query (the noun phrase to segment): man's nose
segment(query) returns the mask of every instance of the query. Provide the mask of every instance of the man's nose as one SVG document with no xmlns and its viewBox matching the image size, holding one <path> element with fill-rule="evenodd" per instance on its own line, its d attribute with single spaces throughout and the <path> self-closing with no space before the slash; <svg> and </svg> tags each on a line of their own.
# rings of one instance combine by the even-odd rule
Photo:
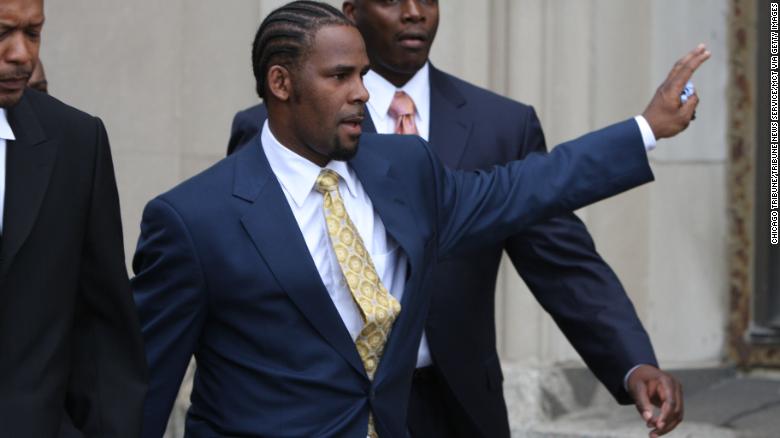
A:
<svg viewBox="0 0 780 438">
<path fill-rule="evenodd" d="M 15 31 L 7 37 L 9 38 L 3 57 L 6 62 L 18 64 L 28 64 L 36 57 L 37 51 L 37 45 L 26 37 L 22 31 Z"/>
<path fill-rule="evenodd" d="M 370 95 L 368 91 L 364 85 L 362 78 L 360 78 L 357 83 L 354 90 L 351 101 L 355 103 L 365 104 L 368 100 Z"/>
<path fill-rule="evenodd" d="M 424 17 L 423 11 L 418 2 L 418 0 L 402 0 L 402 19 L 405 21 L 413 21 L 415 22 L 425 20 L 425 15 Z"/>
</svg>

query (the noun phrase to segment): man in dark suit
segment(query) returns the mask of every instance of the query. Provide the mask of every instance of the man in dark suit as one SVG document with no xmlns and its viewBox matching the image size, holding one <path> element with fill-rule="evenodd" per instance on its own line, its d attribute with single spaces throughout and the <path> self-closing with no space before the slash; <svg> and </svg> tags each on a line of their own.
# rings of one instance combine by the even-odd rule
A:
<svg viewBox="0 0 780 438">
<path fill-rule="evenodd" d="M 407 437 L 407 403 L 437 261 L 453 253 L 492 244 L 551 215 L 560 214 L 652 179 L 640 126 L 631 119 L 557 147 L 548 157 L 538 155 L 486 173 L 450 171 L 441 165 L 424 142 L 417 137 L 360 135 L 368 93 L 361 82 L 369 63 L 360 33 L 339 11 L 322 3 L 297 1 L 272 12 L 259 27 L 253 46 L 253 64 L 258 94 L 266 100 L 270 114 L 260 134 L 247 147 L 150 202 L 144 212 L 134 266 L 133 287 L 143 329 L 151 376 L 145 411 L 144 437 L 160 437 L 189 359 L 194 354 L 198 364 L 186 426 L 189 436 L 284 436 Z M 686 70 L 673 74 L 644 114 L 657 138 L 674 135 L 686 126 L 697 100 L 682 106 L 674 94 L 708 54 L 702 48 L 685 57 Z"/>
<path fill-rule="evenodd" d="M 434 273 L 431 309 L 419 354 L 409 411 L 410 429 L 417 436 L 509 437 L 509 426 L 503 394 L 501 368 L 496 349 L 494 289 L 502 250 L 506 250 L 514 265 L 541 305 L 548 311 L 592 371 L 621 404 L 635 403 L 643 417 L 662 434 L 674 428 L 682 417 L 681 387 L 674 377 L 659 370 L 650 341 L 618 278 L 598 254 L 584 224 L 572 213 L 564 214 L 488 247 L 441 262 Z M 371 96 L 368 105 L 370 116 L 363 125 L 366 132 L 394 133 L 396 120 L 389 115 L 394 92 L 401 89 L 418 104 L 415 113 L 418 134 L 429 141 L 437 156 L 450 168 L 469 170 L 483 169 L 526 157 L 530 153 L 547 153 L 542 127 L 532 107 L 496 95 L 438 70 L 427 61 L 439 22 L 438 1 L 405 0 L 391 3 L 372 0 L 344 1 L 344 13 L 356 23 L 365 40 L 372 70 L 364 80 Z M 229 154 L 256 135 L 266 117 L 265 106 L 259 104 L 235 114 L 228 146 Z M 649 398 L 664 402 L 661 417 L 651 418 Z"/>
<path fill-rule="evenodd" d="M 0 108 L 0 206 L 2 213 L 0 224 L 0 435 L 14 437 L 137 437 L 140 429 L 146 373 L 139 325 L 132 300 L 124 260 L 118 199 L 108 141 L 101 121 L 34 90 L 25 88 L 38 56 L 39 38 L 44 19 L 42 0 L 0 0 Z"/>
</svg>

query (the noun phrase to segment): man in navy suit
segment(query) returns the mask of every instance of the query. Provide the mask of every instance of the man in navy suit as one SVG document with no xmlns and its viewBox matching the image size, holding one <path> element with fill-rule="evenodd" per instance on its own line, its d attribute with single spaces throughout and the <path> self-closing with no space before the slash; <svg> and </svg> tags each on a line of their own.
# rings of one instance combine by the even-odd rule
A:
<svg viewBox="0 0 780 438">
<path fill-rule="evenodd" d="M 559 146 L 548 156 L 537 155 L 485 173 L 451 171 L 443 167 L 419 137 L 361 135 L 368 95 L 361 79 L 370 65 L 360 33 L 339 11 L 319 2 L 297 1 L 272 12 L 260 26 L 253 45 L 253 65 L 258 93 L 268 105 L 269 118 L 249 146 L 150 202 L 144 211 L 132 282 L 142 325 L 151 377 L 145 408 L 144 437 L 161 436 L 188 360 L 194 354 L 198 364 L 186 426 L 188 436 L 276 436 L 407 437 L 406 417 L 411 383 L 435 277 L 431 271 L 439 259 L 495 243 L 543 219 L 569 211 L 651 180 L 640 122 L 630 119 Z M 672 75 L 641 118 L 658 138 L 674 135 L 687 126 L 697 100 L 682 106 L 676 96 L 689 76 L 709 54 L 700 48 L 681 61 L 687 68 Z M 365 328 L 388 315 L 366 310 L 363 281 L 356 275 L 381 285 L 366 287 L 378 293 L 371 305 L 395 301 L 401 305 L 389 330 L 367 339 L 369 348 L 380 347 L 373 363 L 360 342 Z M 344 252 L 344 242 L 354 246 L 352 252 Z"/>
<path fill-rule="evenodd" d="M 584 225 L 574 214 L 569 212 L 478 250 L 442 261 L 433 272 L 431 308 L 420 348 L 410 404 L 409 425 L 414 436 L 509 437 L 509 426 L 501 382 L 503 378 L 496 348 L 494 290 L 502 250 L 506 250 L 519 274 L 597 377 L 621 404 L 635 403 L 641 414 L 662 434 L 672 430 L 682 418 L 683 405 L 680 386 L 674 377 L 659 370 L 650 341 L 618 278 L 598 254 Z M 429 141 L 434 152 L 449 168 L 469 170 L 484 169 L 528 156 L 531 152 L 547 153 L 541 125 L 533 108 L 484 90 L 438 70 L 429 63 L 428 56 L 439 23 L 438 1 L 407 0 L 395 2 L 346 0 L 343 9 L 365 38 L 371 69 L 364 81 L 371 96 L 364 128 L 366 132 L 393 133 L 395 120 L 389 113 L 395 91 L 402 90 L 417 104 L 414 116 L 419 135 Z M 265 106 L 257 105 L 235 114 L 228 149 L 228 154 L 255 136 L 266 117 Z M 651 399 L 665 401 L 660 417 L 647 417 Z"/>
</svg>

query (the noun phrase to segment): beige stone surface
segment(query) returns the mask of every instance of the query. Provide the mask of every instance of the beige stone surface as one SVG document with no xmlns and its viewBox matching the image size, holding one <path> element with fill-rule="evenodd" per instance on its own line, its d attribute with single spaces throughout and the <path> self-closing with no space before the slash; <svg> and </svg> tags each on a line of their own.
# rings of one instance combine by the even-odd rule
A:
<svg viewBox="0 0 780 438">
<path fill-rule="evenodd" d="M 140 231 L 140 225 L 143 209 L 147 202 L 167 188 L 172 187 L 180 181 L 180 158 L 174 153 L 155 153 L 149 152 L 141 154 L 131 152 L 115 151 L 113 155 L 117 184 L 119 188 L 120 203 L 123 226 L 126 260 L 129 268 Z"/>
<path fill-rule="evenodd" d="M 649 230 L 649 291 L 644 308 L 647 327 L 656 344 L 657 353 L 662 363 L 673 364 L 716 363 L 723 359 L 728 308 L 726 195 L 725 190 L 726 164 L 677 163 L 673 164 L 655 164 L 654 169 L 658 180 L 650 187 Z"/>
<path fill-rule="evenodd" d="M 652 80 L 658 82 L 668 74 L 666 66 L 671 64 L 678 58 L 681 51 L 700 43 L 706 43 L 713 56 L 702 69 L 695 74 L 693 81 L 701 98 L 696 120 L 690 131 L 685 135 L 665 142 L 669 147 L 660 148 L 654 156 L 655 160 L 661 161 L 678 162 L 723 161 L 727 159 L 727 144 L 726 139 L 728 123 L 727 118 L 729 107 L 726 102 L 729 68 L 729 55 L 727 43 L 728 33 L 727 21 L 729 17 L 729 0 L 708 0 L 704 8 L 702 2 L 683 2 L 672 0 L 651 1 L 651 16 L 657 27 L 663 27 L 663 32 L 653 32 L 650 52 Z M 677 24 L 684 21 L 683 27 Z"/>
</svg>

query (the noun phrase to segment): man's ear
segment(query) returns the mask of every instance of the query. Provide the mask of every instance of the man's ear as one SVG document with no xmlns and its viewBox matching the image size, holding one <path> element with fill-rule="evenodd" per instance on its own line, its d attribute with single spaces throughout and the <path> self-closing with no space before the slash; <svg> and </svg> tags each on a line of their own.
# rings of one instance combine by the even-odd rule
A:
<svg viewBox="0 0 780 438">
<path fill-rule="evenodd" d="M 356 22 L 355 17 L 355 7 L 354 0 L 345 0 L 342 5 L 342 11 L 345 16 L 354 24 Z"/>
<path fill-rule="evenodd" d="M 287 101 L 291 95 L 291 77 L 290 72 L 286 67 L 279 65 L 273 65 L 268 69 L 267 79 L 269 92 L 277 99 L 281 101 Z"/>
</svg>

